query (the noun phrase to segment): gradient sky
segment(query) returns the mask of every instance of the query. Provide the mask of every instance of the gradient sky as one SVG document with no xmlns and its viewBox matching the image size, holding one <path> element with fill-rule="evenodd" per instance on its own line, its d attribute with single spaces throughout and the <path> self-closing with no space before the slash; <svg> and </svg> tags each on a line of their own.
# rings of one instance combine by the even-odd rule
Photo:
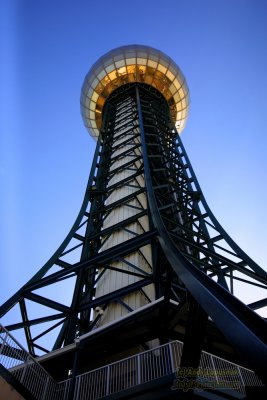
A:
<svg viewBox="0 0 267 400">
<path fill-rule="evenodd" d="M 258 263 L 267 271 L 266 240 L 267 213 L 265 209 L 267 194 L 266 182 L 267 160 L 266 116 L 267 110 L 267 2 L 263 0 L 136 0 L 132 2 L 123 1 L 57 0 L 6 0 L 1 3 L 1 36 L 3 40 L 1 51 L 1 100 L 0 183 L 0 230 L 1 284 L 0 303 L 7 299 L 42 266 L 62 242 L 74 222 L 81 205 L 91 165 L 95 144 L 84 127 L 80 113 L 79 98 L 84 77 L 91 66 L 100 56 L 115 47 L 128 44 L 145 44 L 162 50 L 178 64 L 186 77 L 190 92 L 191 102 L 189 118 L 182 139 L 207 201 L 218 220 L 237 243 Z"/>
</svg>

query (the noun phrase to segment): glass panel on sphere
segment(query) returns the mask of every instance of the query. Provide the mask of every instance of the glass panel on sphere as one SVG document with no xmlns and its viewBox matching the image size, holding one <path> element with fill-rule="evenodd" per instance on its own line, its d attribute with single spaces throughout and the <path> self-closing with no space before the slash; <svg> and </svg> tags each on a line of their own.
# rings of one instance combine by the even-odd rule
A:
<svg viewBox="0 0 267 400">
<path fill-rule="evenodd" d="M 125 59 L 134 57 L 136 56 L 136 52 L 133 50 L 128 50 L 124 52 L 123 52 Z"/>
<path fill-rule="evenodd" d="M 158 68 L 158 70 L 162 72 L 164 75 L 166 73 L 167 69 L 166 67 L 161 64 L 159 64 L 157 68 Z"/>
<path fill-rule="evenodd" d="M 95 75 L 97 75 L 104 69 L 103 66 L 102 62 L 98 62 L 97 65 L 96 65 L 93 67 Z"/>
<path fill-rule="evenodd" d="M 143 51 L 137 51 L 137 57 L 147 59 L 148 53 Z"/>
<path fill-rule="evenodd" d="M 93 81 L 94 81 L 95 77 L 93 74 L 88 73 L 86 77 L 87 84 L 91 86 Z"/>
<path fill-rule="evenodd" d="M 180 82 L 181 86 L 183 86 L 185 79 L 183 75 L 182 74 L 178 74 L 177 77 L 178 81 Z"/>
<path fill-rule="evenodd" d="M 187 104 L 185 98 L 181 100 L 183 101 L 181 102 L 182 104 L 182 108 L 185 108 Z"/>
<path fill-rule="evenodd" d="M 126 61 L 126 65 L 129 65 L 136 64 L 136 58 L 127 58 Z"/>
<path fill-rule="evenodd" d="M 130 75 L 131 74 L 135 73 L 135 70 L 136 66 L 134 65 L 128 65 L 127 67 L 127 71 Z"/>
<path fill-rule="evenodd" d="M 94 111 L 96 107 L 96 103 L 93 101 L 91 101 L 90 104 L 89 109 L 90 107 L 90 110 Z"/>
<path fill-rule="evenodd" d="M 116 68 L 120 68 L 125 66 L 125 60 L 118 60 L 120 61 L 115 61 L 115 64 Z"/>
<path fill-rule="evenodd" d="M 168 68 L 170 63 L 169 60 L 162 56 L 161 55 L 159 62 L 159 63 L 165 67 L 166 67 L 166 69 Z"/>
<path fill-rule="evenodd" d="M 91 100 L 95 102 L 96 102 L 98 97 L 99 97 L 99 94 L 96 92 L 95 91 L 91 97 Z"/>
<path fill-rule="evenodd" d="M 146 75 L 152 76 L 153 78 L 154 72 L 154 68 L 147 66 L 146 69 Z"/>
<path fill-rule="evenodd" d="M 179 90 L 179 94 L 182 99 L 184 96 L 184 87 L 181 87 Z"/>
<path fill-rule="evenodd" d="M 85 98 L 85 102 L 82 103 L 84 104 L 86 108 L 89 108 L 90 103 L 90 99 L 91 98 L 87 97 Z"/>
<path fill-rule="evenodd" d="M 153 61 L 154 60 L 149 59 L 147 63 L 148 66 L 154 68 L 158 67 L 157 66 L 157 62 Z"/>
<path fill-rule="evenodd" d="M 95 89 L 95 93 L 96 92 L 99 94 L 101 94 L 104 88 L 100 82 L 96 87 Z"/>
<path fill-rule="evenodd" d="M 101 83 L 103 87 L 104 85 L 104 87 L 108 84 L 110 83 L 110 80 L 107 74 L 102 80 Z"/>
<path fill-rule="evenodd" d="M 136 74 L 130 73 L 132 74 L 128 74 L 127 76 L 129 84 L 131 82 L 136 82 Z"/>
<path fill-rule="evenodd" d="M 179 70 L 178 67 L 176 66 L 172 63 L 170 63 L 169 68 L 170 71 L 175 75 L 177 75 L 177 73 L 179 71 Z M 177 70 L 178 69 L 178 70 L 177 72 Z"/>
<path fill-rule="evenodd" d="M 146 65 L 147 63 L 147 59 L 143 58 L 137 58 L 137 64 L 142 65 Z"/>
<path fill-rule="evenodd" d="M 92 83 L 92 87 L 95 88 L 99 82 L 97 78 L 95 78 Z"/>
<path fill-rule="evenodd" d="M 179 81 L 177 79 L 177 77 L 176 77 L 173 82 L 173 83 L 178 91 L 179 88 L 180 90 L 181 85 Z"/>
<path fill-rule="evenodd" d="M 162 80 L 155 79 L 153 83 L 157 89 L 161 92 L 164 88 L 164 84 L 160 81 Z"/>
<path fill-rule="evenodd" d="M 177 93 L 177 89 L 174 84 L 171 84 L 169 88 L 169 89 L 171 92 L 173 96 L 176 91 Z"/>
<path fill-rule="evenodd" d="M 98 100 L 98 104 L 100 107 L 104 107 L 103 106 L 105 102 L 105 97 L 101 96 L 99 96 Z"/>
<path fill-rule="evenodd" d="M 173 81 L 175 77 L 175 76 L 169 69 L 166 73 L 167 78 L 171 81 Z"/>
<path fill-rule="evenodd" d="M 163 92 L 163 94 L 167 101 L 171 99 L 172 95 L 172 94 L 168 89 L 167 87 L 166 87 Z"/>
<path fill-rule="evenodd" d="M 149 54 L 149 59 L 150 59 L 157 62 L 158 64 L 159 57 L 158 53 L 153 52 L 153 49 Z"/>
<path fill-rule="evenodd" d="M 122 86 L 122 85 L 127 83 L 127 77 L 125 74 L 124 76 L 120 76 L 113 82 L 116 87 Z"/>
<path fill-rule="evenodd" d="M 117 70 L 119 75 L 125 75 L 127 72 L 125 65 L 124 67 L 122 67 Z"/>
<path fill-rule="evenodd" d="M 87 96 L 90 98 L 94 91 L 94 90 L 91 86 L 88 91 Z"/>
<path fill-rule="evenodd" d="M 111 81 L 115 80 L 117 77 L 117 70 L 114 70 L 108 74 L 109 77 Z"/>
<path fill-rule="evenodd" d="M 156 70 L 155 69 L 154 74 L 155 79 L 159 80 L 163 80 L 162 79 L 164 76 L 160 71 Z"/>
<path fill-rule="evenodd" d="M 97 77 L 99 80 L 100 81 L 103 79 L 106 74 L 105 70 L 101 70 L 97 75 Z"/>
<path fill-rule="evenodd" d="M 152 83 L 153 79 L 153 75 L 146 73 L 145 78 L 145 83 L 150 84 Z"/>
<path fill-rule="evenodd" d="M 103 63 L 105 67 L 106 67 L 113 63 L 113 58 L 109 58 L 105 60 L 104 61 Z"/>
<path fill-rule="evenodd" d="M 90 110 L 86 109 L 85 114 L 86 120 L 88 121 L 89 120 Z"/>
<path fill-rule="evenodd" d="M 180 101 L 180 96 L 178 92 L 176 93 L 175 93 L 174 97 L 173 95 L 175 103 L 181 102 Z M 179 110 L 177 108 L 178 104 L 176 104 L 176 109 Z"/>
<path fill-rule="evenodd" d="M 137 65 L 136 68 L 136 72 L 137 70 L 140 74 L 144 74 L 146 70 L 146 66 L 142 65 Z"/>
<path fill-rule="evenodd" d="M 111 64 L 107 67 L 105 68 L 107 73 L 109 74 L 111 71 L 115 70 L 115 64 L 113 63 Z"/>
<path fill-rule="evenodd" d="M 123 56 L 122 57 L 121 51 L 116 51 L 118 52 L 114 52 L 113 55 L 114 62 L 116 62 L 121 61 Z"/>
</svg>

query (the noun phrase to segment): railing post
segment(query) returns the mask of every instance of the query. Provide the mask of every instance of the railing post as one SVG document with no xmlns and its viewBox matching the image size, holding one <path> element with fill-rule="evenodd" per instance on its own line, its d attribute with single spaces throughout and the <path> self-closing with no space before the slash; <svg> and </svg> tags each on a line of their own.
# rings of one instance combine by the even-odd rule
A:
<svg viewBox="0 0 267 400">
<path fill-rule="evenodd" d="M 81 378 L 80 376 L 76 376 L 76 379 L 75 390 L 73 399 L 75 400 L 79 400 L 79 396 L 80 388 Z"/>
<path fill-rule="evenodd" d="M 171 372 L 174 373 L 175 371 L 175 369 L 173 357 L 172 347 L 172 343 L 168 343 L 169 354 L 170 358 L 171 368 Z"/>
<path fill-rule="evenodd" d="M 30 359 L 30 357 L 28 356 L 25 362 L 25 367 L 24 365 L 23 370 L 20 380 L 19 378 L 21 385 L 23 382 L 25 377 L 26 371 L 28 367 L 28 363 Z"/>
<path fill-rule="evenodd" d="M 140 358 L 140 354 L 138 354 L 137 357 L 137 384 L 141 384 L 141 365 Z"/>
<path fill-rule="evenodd" d="M 245 383 L 243 379 L 241 369 L 240 371 L 240 366 L 237 365 L 237 367 L 239 374 L 241 382 L 244 388 L 245 388 Z"/>
<path fill-rule="evenodd" d="M 1 336 L 1 338 L 3 341 L 0 347 L 0 355 L 1 355 L 3 350 L 8 337 L 8 334 L 7 333 L 3 331 L 5 334 L 5 336 L 3 340 Z"/>
<path fill-rule="evenodd" d="M 240 370 L 240 366 L 237 365 L 237 368 L 238 370 L 241 383 L 240 392 L 241 390 L 243 394 L 246 395 L 246 385 L 243 378 L 241 368 Z"/>
<path fill-rule="evenodd" d="M 219 385 L 219 382 L 215 366 L 214 361 L 212 355 L 209 357 L 211 357 L 211 361 L 214 372 L 214 374 L 216 381 L 217 385 Z"/>
<path fill-rule="evenodd" d="M 107 366 L 107 370 L 106 385 L 106 393 L 104 394 L 109 395 L 109 391 L 110 379 L 110 365 Z"/>
<path fill-rule="evenodd" d="M 79 348 L 80 347 L 78 347 L 75 352 L 73 365 L 72 374 L 71 378 L 68 385 L 69 387 L 67 399 L 69 400 L 73 400 L 75 391 L 76 378 L 77 374 L 78 364 L 79 352 Z M 77 341 L 78 345 L 79 346 L 79 341 L 78 343 Z"/>
<path fill-rule="evenodd" d="M 45 400 L 47 393 L 49 382 L 49 378 L 47 375 L 46 380 L 46 381 L 42 397 L 42 400 Z"/>
<path fill-rule="evenodd" d="M 69 386 L 70 386 L 69 384 L 70 380 L 66 380 L 68 381 L 65 381 L 64 390 L 63 396 L 63 400 L 68 400 L 69 390 Z"/>
</svg>

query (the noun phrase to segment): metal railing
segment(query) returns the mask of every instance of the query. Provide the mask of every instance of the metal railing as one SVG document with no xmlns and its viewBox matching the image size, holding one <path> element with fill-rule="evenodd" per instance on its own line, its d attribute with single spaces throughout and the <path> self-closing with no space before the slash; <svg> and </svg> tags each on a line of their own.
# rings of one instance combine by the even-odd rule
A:
<svg viewBox="0 0 267 400">
<path fill-rule="evenodd" d="M 71 381 L 71 379 L 67 379 L 67 380 L 59 382 L 57 385 L 55 397 L 53 397 L 57 400 L 65 400 L 69 399 L 69 393 Z"/>
<path fill-rule="evenodd" d="M 198 379 L 199 383 L 203 385 L 203 388 L 226 389 L 231 389 L 239 392 L 245 396 L 246 392 L 245 391 L 245 386 L 264 386 L 254 371 L 248 369 L 206 352 L 202 351 L 201 355 L 200 364 L 198 370 Z"/>
<path fill-rule="evenodd" d="M 97 369 L 77 376 L 76 381 L 75 400 L 95 399 L 99 399 L 105 396 L 124 390 L 129 389 L 135 386 L 169 375 L 177 370 L 181 356 L 182 343 L 178 342 L 172 342 L 165 345 L 157 347 Z"/>
<path fill-rule="evenodd" d="M 191 388 L 203 389 L 229 389 L 240 392 L 241 395 L 245 395 L 245 386 L 262 386 L 262 383 L 254 372 L 245 368 L 210 354 L 203 351 L 201 355 L 200 367 L 196 370 L 180 368 L 183 343 L 178 341 L 174 341 L 149 350 L 91 371 L 77 376 L 75 389 L 74 400 L 96 400 L 115 393 L 132 388 L 138 385 L 142 384 L 174 374 L 174 377 L 171 388 L 174 390 L 178 389 L 186 391 Z M 190 374 L 194 381 L 190 381 Z"/>
<path fill-rule="evenodd" d="M 99 368 L 76 376 L 75 389 L 73 400 L 96 400 L 115 393 L 174 374 L 171 389 L 181 389 L 185 391 L 191 388 L 210 389 L 232 389 L 245 396 L 245 386 L 262 386 L 262 383 L 254 372 L 250 370 L 203 351 L 201 357 L 199 368 L 196 370 L 180 368 L 183 343 L 178 341 L 173 341 Z M 68 400 L 71 380 L 70 379 L 57 383 L 48 373 L 16 340 L 5 328 L 0 325 L 0 362 L 32 395 L 37 400 Z M 193 387 L 190 374 L 193 381 Z"/>
<path fill-rule="evenodd" d="M 57 400 L 57 392 L 58 384 L 48 373 L 15 339 L 1 324 L 0 326 L 0 364 L 14 376 L 18 382 L 20 382 L 36 400 Z"/>
</svg>

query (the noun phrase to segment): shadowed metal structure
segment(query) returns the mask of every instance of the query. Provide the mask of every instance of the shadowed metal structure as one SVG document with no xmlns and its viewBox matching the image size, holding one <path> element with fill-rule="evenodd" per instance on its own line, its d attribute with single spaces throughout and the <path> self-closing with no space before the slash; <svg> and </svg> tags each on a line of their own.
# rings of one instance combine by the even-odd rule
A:
<svg viewBox="0 0 267 400">
<path fill-rule="evenodd" d="M 72 373 L 64 398 L 146 398 L 176 398 L 181 391 L 170 391 L 170 381 L 158 381 L 154 376 L 155 389 L 148 389 L 141 385 L 140 370 L 149 370 L 147 361 L 140 366 L 137 357 L 127 373 L 120 369 L 111 376 L 108 368 L 96 379 L 105 382 L 113 382 L 119 377 L 124 383 L 129 380 L 129 374 L 137 376 L 135 384 L 111 389 L 111 385 L 87 397 L 82 390 L 81 376 L 124 358 L 162 349 L 174 339 L 183 342 L 181 353 L 174 369 L 167 370 L 173 381 L 173 370 L 195 371 L 191 377 L 186 373 L 186 380 L 198 379 L 204 350 L 253 371 L 266 384 L 266 321 L 253 311 L 267 306 L 267 299 L 263 296 L 251 304 L 243 304 L 234 294 L 236 282 L 263 291 L 267 284 L 267 274 L 237 246 L 220 225 L 207 205 L 179 135 L 184 127 L 188 112 L 188 88 L 184 77 L 178 66 L 164 53 L 146 46 L 133 45 L 114 49 L 99 59 L 86 76 L 82 89 L 81 106 L 84 122 L 97 143 L 83 205 L 71 231 L 52 258 L 14 295 L 1 306 L 1 316 L 7 317 L 17 308 L 16 319 L 5 326 L 8 331 L 20 330 L 24 333 L 29 353 L 36 357 L 57 381 L 67 380 L 70 369 Z M 174 366 L 172 350 L 164 355 L 165 364 Z M 209 387 L 209 394 L 219 396 L 220 384 L 216 389 Z M 38 317 L 31 316 L 33 304 L 38 307 Z M 62 281 L 68 289 L 68 300 L 62 291 Z M 191 396 L 200 397 L 202 393 L 190 390 Z M 250 385 L 242 378 L 243 386 Z M 228 391 L 227 398 L 235 395 Z M 228 389 L 234 389 L 228 381 Z"/>
</svg>

